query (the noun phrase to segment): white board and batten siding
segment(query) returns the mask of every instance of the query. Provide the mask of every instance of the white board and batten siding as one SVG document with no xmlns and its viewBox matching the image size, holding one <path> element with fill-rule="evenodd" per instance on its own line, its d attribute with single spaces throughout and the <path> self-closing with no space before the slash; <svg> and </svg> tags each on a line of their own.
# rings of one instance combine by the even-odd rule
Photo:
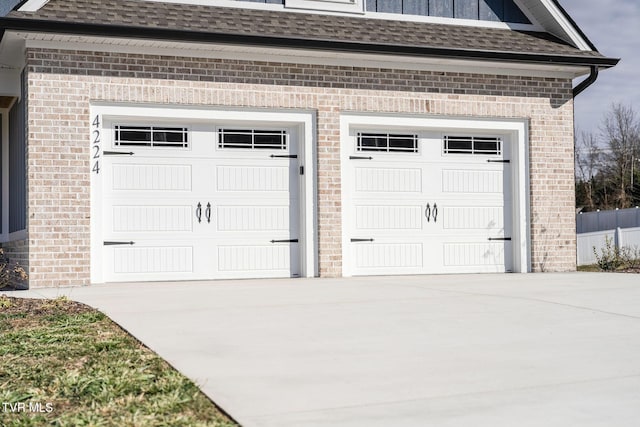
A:
<svg viewBox="0 0 640 427">
<path fill-rule="evenodd" d="M 314 245 L 312 232 L 313 213 L 307 218 L 307 199 L 313 192 L 299 166 L 306 165 L 304 141 L 310 131 L 311 120 L 299 117 L 292 123 L 281 116 L 279 121 L 242 122 L 221 119 L 202 110 L 193 116 L 156 118 L 150 112 L 131 109 L 140 116 L 112 117 L 102 108 L 100 129 L 101 137 L 99 172 L 92 179 L 92 196 L 96 203 L 91 212 L 101 221 L 92 221 L 92 252 L 100 256 L 100 262 L 92 263 L 93 282 L 188 280 L 315 276 L 315 258 L 303 259 Z M 152 126 L 159 139 L 167 139 L 165 129 L 186 129 L 184 145 L 161 142 L 157 145 L 117 141 L 120 135 L 138 137 Z M 235 143 L 222 144 L 221 135 L 227 129 L 237 131 L 224 139 Z M 135 130 L 127 134 L 117 133 L 116 129 Z M 269 138 L 282 141 L 282 145 L 274 146 Z"/>
<path fill-rule="evenodd" d="M 392 119 L 387 126 L 379 117 L 352 116 L 344 118 L 342 125 L 343 231 L 343 272 L 344 276 L 363 275 L 465 273 L 528 271 L 527 232 L 517 221 L 518 216 L 526 212 L 526 204 L 518 192 L 521 186 L 519 168 L 526 151 L 517 147 L 525 141 L 518 131 L 525 132 L 517 123 L 498 124 L 498 129 L 490 128 L 491 123 L 468 124 L 463 129 L 448 126 L 460 124 L 430 120 L 407 120 L 405 127 Z M 486 138 L 485 142 L 496 143 L 497 150 L 464 152 L 460 150 L 444 149 L 447 136 Z M 408 139 L 400 144 L 408 145 L 411 137 L 416 138 L 415 146 L 411 148 L 365 147 L 364 138 L 378 135 Z"/>
</svg>

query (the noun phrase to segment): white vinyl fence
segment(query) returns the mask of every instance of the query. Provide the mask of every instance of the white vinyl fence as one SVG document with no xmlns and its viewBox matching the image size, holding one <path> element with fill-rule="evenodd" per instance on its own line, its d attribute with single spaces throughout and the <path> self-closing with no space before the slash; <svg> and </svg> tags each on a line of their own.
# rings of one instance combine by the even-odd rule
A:
<svg viewBox="0 0 640 427">
<path fill-rule="evenodd" d="M 577 261 L 578 265 L 590 265 L 596 263 L 596 257 L 594 253 L 594 246 L 598 254 L 601 254 L 601 249 L 605 247 L 606 239 L 609 238 L 613 246 L 621 248 L 624 247 L 629 247 L 633 249 L 640 248 L 640 227 L 635 228 L 619 228 L 608 230 L 585 233 L 581 233 L 577 235 Z"/>
<path fill-rule="evenodd" d="M 614 230 L 618 228 L 626 229 L 629 228 L 640 227 L 640 208 L 634 208 L 580 213 L 576 215 L 576 230 L 578 234 L 609 230 Z"/>
</svg>

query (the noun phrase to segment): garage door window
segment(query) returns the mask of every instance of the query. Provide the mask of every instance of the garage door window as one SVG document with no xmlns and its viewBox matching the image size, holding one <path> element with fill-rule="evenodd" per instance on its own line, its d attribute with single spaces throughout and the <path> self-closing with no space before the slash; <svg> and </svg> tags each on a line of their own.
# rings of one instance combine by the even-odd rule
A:
<svg viewBox="0 0 640 427">
<path fill-rule="evenodd" d="M 121 126 L 115 126 L 114 145 L 122 147 L 156 147 L 185 148 L 189 148 L 188 135 L 188 129 L 183 127 L 166 127 L 144 126 Z"/>
<path fill-rule="evenodd" d="M 502 155 L 502 142 L 501 138 L 493 137 L 461 136 L 448 136 L 444 136 L 443 144 L 444 154 L 461 154 L 484 155 Z"/>
<path fill-rule="evenodd" d="M 375 133 L 357 133 L 357 151 L 362 152 L 393 152 L 416 153 L 418 152 L 418 140 L 417 135 L 407 134 Z"/>
<path fill-rule="evenodd" d="M 283 130 L 256 130 L 226 129 L 220 129 L 218 132 L 218 147 L 221 149 L 251 149 L 287 150 L 287 133 Z"/>
</svg>

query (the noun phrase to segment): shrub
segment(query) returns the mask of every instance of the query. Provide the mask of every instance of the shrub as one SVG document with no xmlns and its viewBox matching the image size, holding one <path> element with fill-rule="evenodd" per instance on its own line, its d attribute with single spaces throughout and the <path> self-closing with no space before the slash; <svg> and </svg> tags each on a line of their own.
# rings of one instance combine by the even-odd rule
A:
<svg viewBox="0 0 640 427">
<path fill-rule="evenodd" d="M 4 250 L 0 247 L 0 288 L 3 288 L 23 283 L 27 280 L 28 276 L 25 270 L 18 264 L 11 265 L 9 258 L 5 254 Z"/>
<path fill-rule="evenodd" d="M 622 258 L 624 263 L 626 267 L 632 269 L 636 269 L 640 268 L 640 248 L 637 246 L 631 247 L 627 246 L 622 248 L 621 253 Z"/>
<path fill-rule="evenodd" d="M 606 237 L 605 240 L 605 246 L 601 249 L 601 253 L 599 254 L 594 246 L 593 249 L 598 267 L 603 271 L 614 271 L 621 267 L 624 263 L 624 261 L 620 250 L 617 246 L 613 245 L 613 239 Z"/>
</svg>

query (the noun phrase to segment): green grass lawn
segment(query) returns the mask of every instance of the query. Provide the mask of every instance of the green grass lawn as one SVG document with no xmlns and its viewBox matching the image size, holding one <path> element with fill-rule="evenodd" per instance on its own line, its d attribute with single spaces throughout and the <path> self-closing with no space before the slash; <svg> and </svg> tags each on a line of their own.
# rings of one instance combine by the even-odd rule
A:
<svg viewBox="0 0 640 427">
<path fill-rule="evenodd" d="M 5 426 L 153 426 L 238 426 L 228 418 L 190 381 L 120 328 L 103 314 L 84 305 L 63 299 L 51 300 L 34 300 L 11 298 L 0 295 L 0 425 Z"/>
</svg>

